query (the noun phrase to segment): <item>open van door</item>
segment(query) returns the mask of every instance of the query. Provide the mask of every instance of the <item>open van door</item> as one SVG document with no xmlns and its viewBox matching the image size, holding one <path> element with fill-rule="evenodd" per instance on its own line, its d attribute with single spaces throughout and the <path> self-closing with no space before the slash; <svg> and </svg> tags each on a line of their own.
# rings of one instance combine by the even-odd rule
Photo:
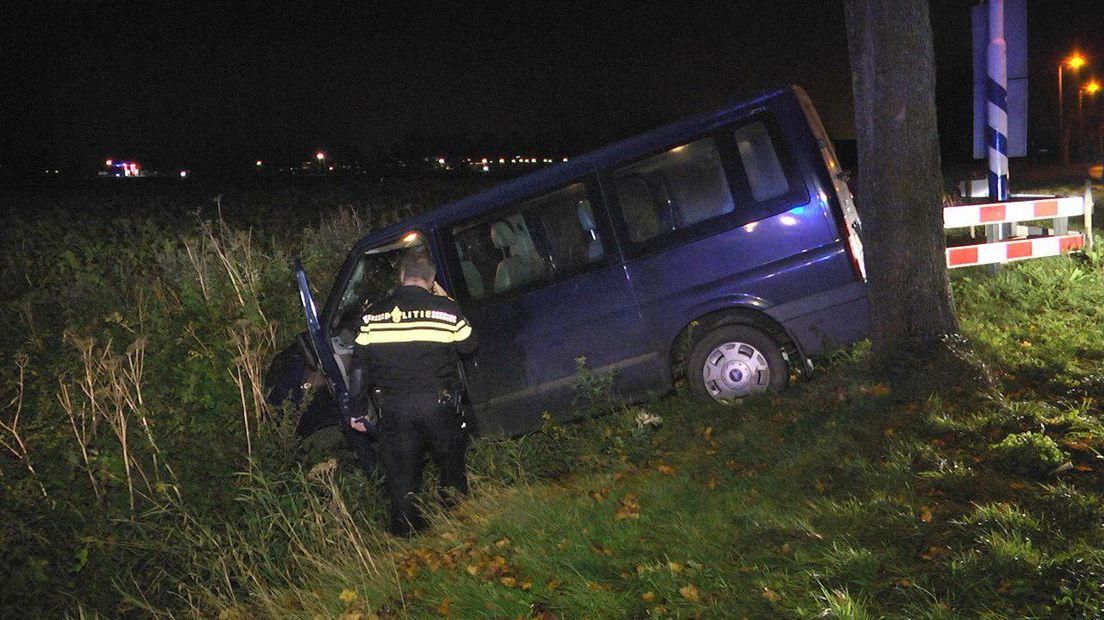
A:
<svg viewBox="0 0 1104 620">
<path fill-rule="evenodd" d="M 318 363 L 318 367 L 323 375 L 332 394 L 337 411 L 343 422 L 350 417 L 351 405 L 349 390 L 335 357 L 333 346 L 326 338 L 319 319 L 317 308 L 304 267 L 300 259 L 295 258 L 295 275 L 304 312 L 311 348 Z"/>
</svg>

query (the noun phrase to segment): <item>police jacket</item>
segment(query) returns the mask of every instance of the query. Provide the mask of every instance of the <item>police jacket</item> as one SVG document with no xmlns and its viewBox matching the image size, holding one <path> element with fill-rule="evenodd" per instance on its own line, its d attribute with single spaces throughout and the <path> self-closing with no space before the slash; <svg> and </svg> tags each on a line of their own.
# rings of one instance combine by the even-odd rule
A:
<svg viewBox="0 0 1104 620">
<path fill-rule="evenodd" d="M 407 285 L 398 287 L 390 294 L 367 308 L 357 337 L 355 354 L 357 361 L 366 371 L 366 382 L 385 393 L 432 392 L 459 384 L 457 364 L 458 356 L 474 352 L 476 345 L 476 336 L 455 301 L 447 297 L 436 295 L 418 286 Z"/>
</svg>

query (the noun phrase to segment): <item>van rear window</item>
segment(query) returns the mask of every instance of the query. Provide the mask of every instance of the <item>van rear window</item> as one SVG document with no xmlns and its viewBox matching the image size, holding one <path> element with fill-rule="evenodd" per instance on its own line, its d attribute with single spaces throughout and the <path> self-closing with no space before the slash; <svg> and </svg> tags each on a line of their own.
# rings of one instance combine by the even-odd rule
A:
<svg viewBox="0 0 1104 620">
<path fill-rule="evenodd" d="M 615 171 L 614 182 L 620 207 L 632 242 L 637 243 L 734 211 L 735 207 L 715 140 L 710 137 L 676 147 L 652 157 Z"/>
</svg>

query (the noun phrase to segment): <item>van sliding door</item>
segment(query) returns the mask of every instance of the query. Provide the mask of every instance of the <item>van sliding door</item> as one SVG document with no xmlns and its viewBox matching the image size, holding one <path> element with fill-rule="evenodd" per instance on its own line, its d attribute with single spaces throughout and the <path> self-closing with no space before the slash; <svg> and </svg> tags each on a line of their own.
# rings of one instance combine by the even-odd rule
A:
<svg viewBox="0 0 1104 620">
<path fill-rule="evenodd" d="M 570 406 L 575 396 L 577 358 L 585 358 L 587 368 L 618 372 L 617 385 L 628 389 L 641 383 L 634 366 L 641 352 L 641 325 L 623 269 L 618 265 L 607 216 L 600 207 L 600 197 L 592 180 L 583 181 L 496 210 L 492 215 L 442 228 L 447 257 L 462 309 L 478 335 L 480 346 L 469 368 L 469 386 L 482 432 L 519 432 L 539 427 L 541 412 L 551 411 L 560 419 L 573 415 Z"/>
</svg>

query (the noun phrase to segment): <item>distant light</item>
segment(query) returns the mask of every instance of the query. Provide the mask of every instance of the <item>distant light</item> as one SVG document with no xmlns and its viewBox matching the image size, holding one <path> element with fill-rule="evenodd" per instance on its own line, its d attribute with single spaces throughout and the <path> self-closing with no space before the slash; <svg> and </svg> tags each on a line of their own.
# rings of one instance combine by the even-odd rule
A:
<svg viewBox="0 0 1104 620">
<path fill-rule="evenodd" d="M 325 159 L 325 155 L 323 152 L 319 151 L 320 152 L 317 152 L 315 156 L 318 161 L 322 161 Z"/>
<path fill-rule="evenodd" d="M 562 161 L 565 162 L 569 161 L 568 160 L 567 156 L 566 158 L 565 156 Z"/>
<path fill-rule="evenodd" d="M 489 166 L 487 165 L 483 165 L 482 167 L 482 171 L 487 172 L 489 171 Z"/>
<path fill-rule="evenodd" d="M 505 163 L 505 159 L 500 157 L 498 160 L 499 165 L 500 164 L 504 164 Z"/>
<path fill-rule="evenodd" d="M 420 235 L 417 231 L 412 231 L 403 236 L 402 241 L 405 244 L 412 244 L 419 239 Z"/>
<path fill-rule="evenodd" d="M 1086 92 L 1090 94 L 1094 94 L 1101 89 L 1101 85 L 1097 80 L 1090 81 L 1084 88 Z"/>
<path fill-rule="evenodd" d="M 179 176 L 182 178 L 183 178 L 187 177 L 188 172 L 186 170 L 182 170 L 179 172 Z"/>
<path fill-rule="evenodd" d="M 438 158 L 438 163 L 441 165 L 445 165 L 446 163 L 446 162 L 445 158 Z"/>
<path fill-rule="evenodd" d="M 254 163 L 257 167 L 261 167 L 263 165 L 263 161 L 262 160 L 258 160 Z"/>
<path fill-rule="evenodd" d="M 1079 53 L 1074 53 L 1065 61 L 1068 66 L 1072 69 L 1076 70 L 1084 66 L 1087 62 L 1085 58 Z"/>
<path fill-rule="evenodd" d="M 334 166 L 329 166 L 328 169 L 329 171 L 333 171 L 334 170 Z"/>
<path fill-rule="evenodd" d="M 105 165 L 109 167 L 113 165 L 114 161 L 112 159 L 108 159 L 105 161 Z"/>
</svg>

